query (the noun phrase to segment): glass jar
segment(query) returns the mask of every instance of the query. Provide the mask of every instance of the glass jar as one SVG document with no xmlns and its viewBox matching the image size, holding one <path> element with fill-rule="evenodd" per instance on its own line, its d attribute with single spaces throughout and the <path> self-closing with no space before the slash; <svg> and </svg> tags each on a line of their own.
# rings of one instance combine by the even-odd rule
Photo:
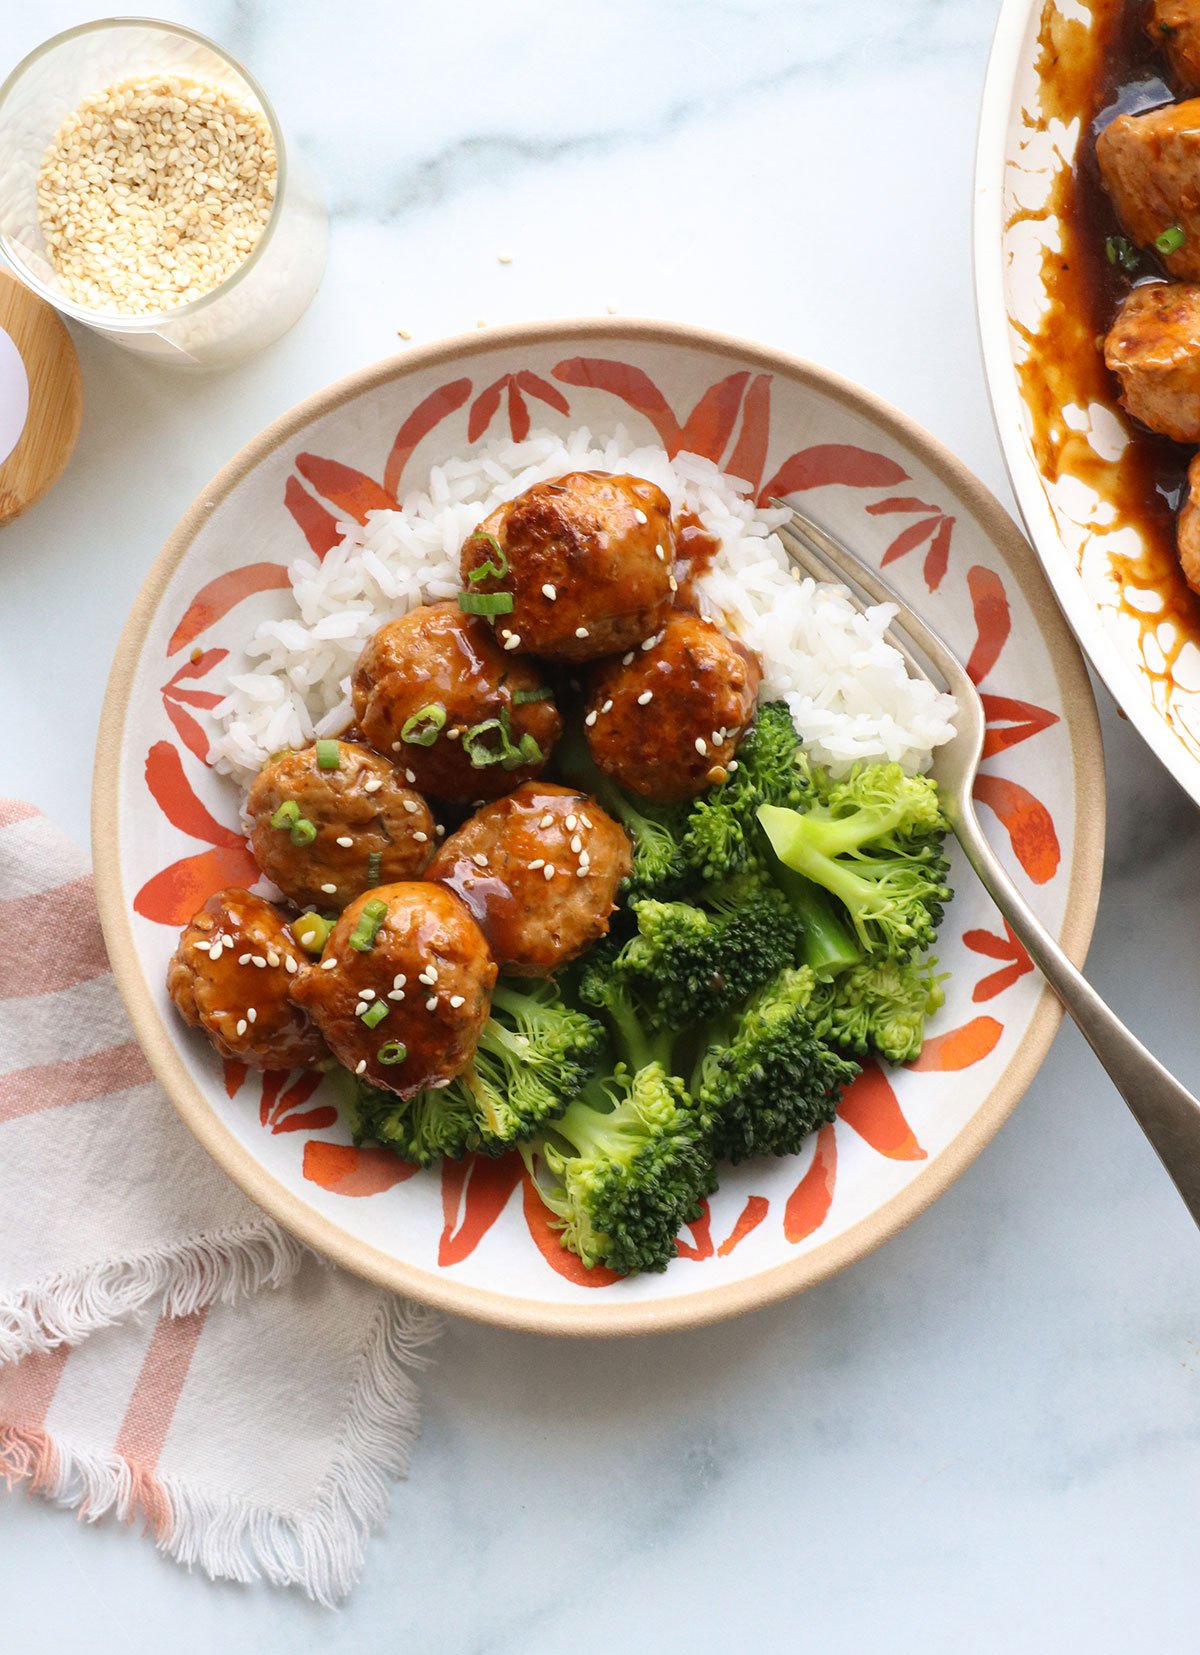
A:
<svg viewBox="0 0 1200 1655">
<path fill-rule="evenodd" d="M 174 23 L 134 18 L 93 21 L 53 37 L 28 56 L 0 87 L 0 251 L 19 278 L 67 316 L 132 351 L 183 367 L 210 368 L 229 365 L 251 354 L 288 331 L 312 300 L 324 269 L 329 231 L 324 207 L 299 157 L 288 151 L 274 111 L 254 77 L 204 36 Z M 220 87 L 261 112 L 271 130 L 277 159 L 276 193 L 266 224 L 247 257 L 216 287 L 194 299 L 154 314 L 132 315 L 87 307 L 68 295 L 48 257 L 37 214 L 37 177 L 45 154 L 62 124 L 87 97 L 120 80 L 180 76 Z"/>
</svg>

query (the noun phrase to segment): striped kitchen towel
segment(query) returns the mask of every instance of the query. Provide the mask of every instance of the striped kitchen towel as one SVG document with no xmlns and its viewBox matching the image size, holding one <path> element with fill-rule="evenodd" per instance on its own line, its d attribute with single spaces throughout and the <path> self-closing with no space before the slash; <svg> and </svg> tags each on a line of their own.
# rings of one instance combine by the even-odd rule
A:
<svg viewBox="0 0 1200 1655">
<path fill-rule="evenodd" d="M 344 1596 L 358 1576 L 368 1534 L 385 1516 L 391 1479 L 403 1473 L 418 1420 L 413 1373 L 439 1326 L 432 1314 L 323 1264 L 248 1202 L 197 1146 L 155 1083 L 130 1030 L 108 965 L 85 860 L 33 806 L 0 799 L 0 1476 L 67 1505 L 84 1517 L 142 1518 L 164 1553 L 217 1577 L 297 1585 L 325 1604 Z"/>
</svg>

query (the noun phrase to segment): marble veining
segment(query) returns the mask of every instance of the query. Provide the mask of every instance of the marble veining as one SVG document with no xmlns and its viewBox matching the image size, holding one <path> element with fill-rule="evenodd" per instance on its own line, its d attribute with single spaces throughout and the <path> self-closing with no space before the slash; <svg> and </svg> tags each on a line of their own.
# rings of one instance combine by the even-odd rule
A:
<svg viewBox="0 0 1200 1655">
<path fill-rule="evenodd" d="M 265 1588 L 216 1587 L 179 1571 L 121 1528 L 87 1529 L 36 1500 L 0 1497 L 4 1651 L 292 1655 L 520 1655 L 821 1650 L 822 1655 L 1000 1655 L 1191 1648 L 1200 1601 L 1192 1522 L 1200 1480 L 1200 1238 L 1079 1036 L 1066 1029 L 1008 1127 L 936 1206 L 877 1254 L 800 1299 L 731 1324 L 648 1342 L 570 1344 L 452 1323 L 427 1383 L 426 1430 L 355 1598 L 336 1616 Z M 1009 502 L 978 359 L 969 270 L 970 176 L 977 106 L 996 0 L 580 0 L 400 7 L 368 0 L 179 0 L 172 15 L 215 36 L 256 70 L 319 177 L 335 216 L 329 271 L 316 302 L 291 335 L 225 375 L 182 379 L 81 337 L 86 416 L 76 457 L 46 501 L 0 533 L 0 688 L 9 731 L 3 780 L 85 839 L 91 751 L 107 667 L 136 586 L 170 526 L 208 477 L 263 424 L 331 378 L 418 341 L 493 322 L 605 311 L 682 318 L 769 341 L 857 377 L 928 425 Z M 1089 967 L 1097 986 L 1184 1079 L 1200 1086 L 1200 833 L 1195 812 L 1110 706 L 1103 707 L 1110 804 L 1107 881 Z M 90 10 L 81 0 L 5 8 L 1 68 Z"/>
</svg>

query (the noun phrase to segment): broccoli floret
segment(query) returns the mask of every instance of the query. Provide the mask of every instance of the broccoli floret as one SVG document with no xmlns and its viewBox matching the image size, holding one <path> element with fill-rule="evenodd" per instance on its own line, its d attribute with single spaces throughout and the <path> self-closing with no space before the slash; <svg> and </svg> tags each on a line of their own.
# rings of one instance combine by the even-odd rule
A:
<svg viewBox="0 0 1200 1655">
<path fill-rule="evenodd" d="M 756 1155 L 794 1154 L 813 1130 L 833 1118 L 842 1089 L 859 1071 L 858 1066 L 834 1050 L 822 1039 L 809 1014 L 816 981 L 808 968 L 785 969 L 754 994 L 743 1009 L 717 1026 L 697 1065 L 692 1088 L 702 1108 L 712 1116 L 714 1155 L 734 1163 Z"/>
<path fill-rule="evenodd" d="M 754 865 L 727 881 L 704 887 L 690 899 L 667 901 L 636 897 L 629 904 L 638 929 L 615 957 L 613 968 L 645 1002 L 651 1026 L 679 1029 L 714 1016 L 741 1001 L 780 968 L 801 958 L 801 925 L 787 899 L 759 865 Z"/>
<path fill-rule="evenodd" d="M 814 775 L 802 752 L 787 704 L 781 701 L 763 704 L 738 748 L 734 769 L 727 780 L 696 799 L 689 809 L 682 837 L 682 854 L 689 869 L 705 880 L 723 879 L 739 871 L 757 856 L 761 838 L 756 821 L 757 808 L 764 802 L 797 809 L 816 797 Z"/>
<path fill-rule="evenodd" d="M 947 826 L 940 810 L 935 784 L 926 777 L 908 777 L 897 764 L 861 766 L 844 782 L 829 786 L 824 800 L 798 811 L 769 804 L 759 806 L 758 819 L 781 863 L 826 890 L 843 904 L 865 953 L 903 960 L 933 943 L 950 890 L 946 883 L 947 865 L 941 846 Z"/>
<path fill-rule="evenodd" d="M 491 1010 L 470 1066 L 445 1088 L 428 1088 L 406 1102 L 365 1082 L 358 1082 L 356 1138 L 370 1136 L 395 1149 L 403 1158 L 425 1166 L 440 1157 L 455 1158 L 478 1151 L 497 1155 L 534 1134 L 568 1107 L 599 1064 L 605 1048 L 604 1030 L 591 1017 L 566 1005 L 553 981 L 506 980 L 494 985 Z"/>
<path fill-rule="evenodd" d="M 634 1071 L 622 1062 L 609 1079 L 592 1083 L 542 1137 L 520 1147 L 534 1185 L 560 1231 L 562 1243 L 590 1268 L 600 1263 L 621 1274 L 664 1269 L 676 1253 L 676 1238 L 682 1225 L 699 1217 L 702 1197 L 713 1187 L 707 1123 L 688 1096 L 682 1081 L 655 1062 Z"/>
<path fill-rule="evenodd" d="M 865 961 L 817 988 L 809 1011 L 815 1027 L 823 1038 L 862 1057 L 873 1051 L 892 1063 L 906 1063 L 917 1057 L 922 1049 L 926 1019 L 944 1004 L 943 977 L 937 974 L 935 958 Z"/>
</svg>

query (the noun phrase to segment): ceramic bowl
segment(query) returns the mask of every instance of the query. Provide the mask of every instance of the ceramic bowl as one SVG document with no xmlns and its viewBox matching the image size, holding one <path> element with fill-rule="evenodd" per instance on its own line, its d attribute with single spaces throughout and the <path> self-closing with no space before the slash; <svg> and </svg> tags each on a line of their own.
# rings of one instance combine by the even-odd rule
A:
<svg viewBox="0 0 1200 1655">
<path fill-rule="evenodd" d="M 1068 8 L 1037 0 L 1005 0 L 998 22 L 983 97 L 975 180 L 975 276 L 977 309 L 989 391 L 1012 485 L 1029 534 L 1072 629 L 1120 707 L 1173 776 L 1200 802 L 1200 602 L 1189 592 L 1174 557 L 1169 523 L 1161 536 L 1149 541 L 1141 528 L 1140 499 L 1154 494 L 1152 481 L 1140 481 L 1128 423 L 1095 345 L 1095 328 L 1083 306 L 1070 306 L 1071 279 L 1061 272 L 1077 263 L 1069 212 L 1073 166 L 1090 138 L 1093 97 L 1103 71 L 1106 38 L 1127 0 L 1079 0 Z"/>
<path fill-rule="evenodd" d="M 570 1335 L 640 1332 L 701 1323 L 778 1299 L 814 1283 L 884 1241 L 945 1189 L 996 1131 L 1045 1057 L 1060 1011 L 963 863 L 938 950 L 951 982 L 919 1062 L 894 1072 L 870 1065 L 844 1097 L 839 1116 L 794 1157 L 732 1169 L 666 1272 L 624 1281 L 583 1267 L 559 1246 L 516 1158 L 474 1160 L 419 1173 L 381 1148 L 354 1148 L 318 1078 L 226 1070 L 203 1038 L 183 1027 L 165 996 L 164 974 L 179 928 L 212 890 L 256 878 L 240 829 L 238 789 L 208 768 L 197 711 L 214 705 L 256 622 L 283 610 L 289 560 L 330 546 L 338 523 L 392 500 L 436 464 L 487 436 L 586 425 L 705 454 L 765 496 L 790 494 L 875 561 L 955 644 L 984 691 L 991 728 L 977 795 L 999 850 L 1022 890 L 1074 959 L 1083 960 L 1097 902 L 1103 839 L 1103 758 L 1084 666 L 1030 548 L 991 497 L 943 448 L 897 412 L 831 373 L 768 349 L 679 326 L 609 320 L 495 330 L 417 350 L 341 381 L 288 413 L 243 449 L 191 505 L 151 570 L 128 622 L 112 671 L 99 740 L 94 807 L 95 876 L 110 956 L 138 1035 L 167 1095 L 204 1146 L 247 1194 L 298 1236 L 353 1271 L 454 1312 L 520 1328 Z"/>
</svg>

